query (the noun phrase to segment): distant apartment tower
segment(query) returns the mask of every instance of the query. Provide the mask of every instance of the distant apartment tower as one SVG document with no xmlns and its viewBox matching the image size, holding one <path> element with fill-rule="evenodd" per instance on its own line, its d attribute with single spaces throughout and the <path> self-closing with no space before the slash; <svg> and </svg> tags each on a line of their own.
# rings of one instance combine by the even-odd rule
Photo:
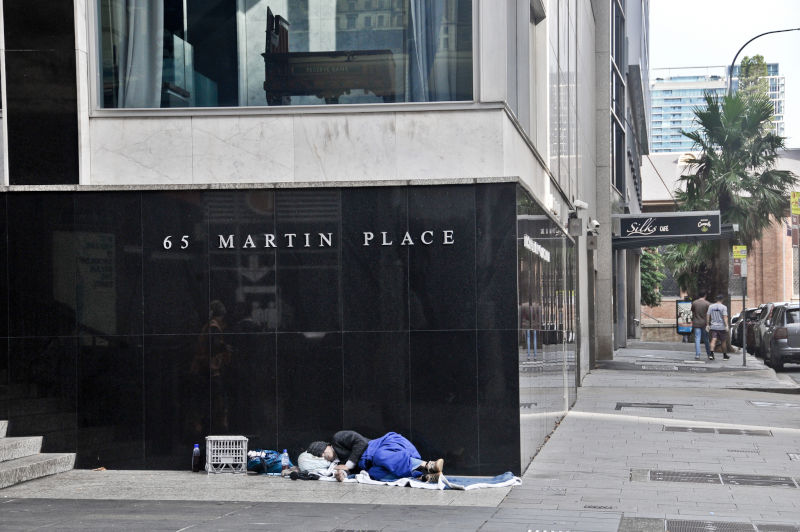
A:
<svg viewBox="0 0 800 532">
<path fill-rule="evenodd" d="M 784 115 L 785 99 L 785 77 L 779 74 L 779 63 L 768 63 L 766 80 L 768 84 L 768 91 L 769 97 L 774 106 L 774 114 L 772 122 L 773 126 L 773 133 L 783 136 L 785 131 Z M 738 65 L 733 68 L 733 89 L 737 91 L 740 66 Z"/>
<path fill-rule="evenodd" d="M 681 131 L 694 131 L 696 127 L 694 109 L 705 105 L 704 97 L 707 92 L 724 95 L 727 89 L 726 66 L 671 69 L 654 69 L 651 76 L 651 128 L 652 134 L 651 153 L 682 151 L 688 151 L 693 148 L 691 140 L 683 135 Z M 785 79 L 779 75 L 778 63 L 768 63 L 768 73 L 769 95 L 775 107 L 775 114 L 773 120 L 773 132 L 784 135 Z M 739 66 L 735 66 L 733 73 L 733 89 L 737 90 Z"/>
</svg>

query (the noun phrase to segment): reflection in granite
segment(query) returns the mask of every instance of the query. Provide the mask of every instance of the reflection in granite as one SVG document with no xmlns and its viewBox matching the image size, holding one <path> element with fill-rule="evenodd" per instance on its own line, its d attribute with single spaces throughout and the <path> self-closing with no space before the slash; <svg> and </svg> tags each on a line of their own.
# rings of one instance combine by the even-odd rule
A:
<svg viewBox="0 0 800 532">
<path fill-rule="evenodd" d="M 519 306 L 517 343 L 519 375 L 519 415 L 521 467 L 525 469 L 576 397 L 575 306 L 575 262 L 571 244 L 558 227 L 520 186 L 517 193 L 518 259 L 518 296 Z"/>
<path fill-rule="evenodd" d="M 431 239 L 436 245 L 419 245 L 409 246 L 409 277 L 410 321 L 412 330 L 470 330 L 476 327 L 476 307 L 477 303 L 475 251 L 476 243 L 475 200 L 476 188 L 459 186 L 439 186 L 435 187 L 413 187 L 409 189 L 408 211 L 409 221 L 408 228 L 411 235 L 420 235 L 427 230 L 432 231 Z M 445 231 L 452 231 L 453 244 L 448 246 Z"/>
<path fill-rule="evenodd" d="M 571 244 L 536 203 L 513 183 L 500 184 L 355 188 L 7 193 L 0 204 L 0 227 L 9 242 L 0 255 L 0 298 L 5 319 L 0 318 L 0 381 L 21 394 L 12 401 L 0 397 L 0 414 L 10 417 L 9 435 L 45 435 L 45 450 L 78 452 L 77 467 L 185 469 L 193 443 L 204 445 L 206 435 L 247 435 L 251 448 L 288 449 L 294 459 L 311 440 L 330 438 L 338 429 L 353 428 L 372 438 L 393 430 L 409 437 L 426 458 L 443 457 L 451 474 L 521 473 L 574 398 L 575 348 L 574 258 Z"/>
<path fill-rule="evenodd" d="M 77 369 L 77 453 L 76 468 L 94 468 L 135 469 L 141 467 L 145 456 L 143 407 L 143 364 L 141 336 L 100 337 L 87 334 L 79 338 Z"/>
</svg>

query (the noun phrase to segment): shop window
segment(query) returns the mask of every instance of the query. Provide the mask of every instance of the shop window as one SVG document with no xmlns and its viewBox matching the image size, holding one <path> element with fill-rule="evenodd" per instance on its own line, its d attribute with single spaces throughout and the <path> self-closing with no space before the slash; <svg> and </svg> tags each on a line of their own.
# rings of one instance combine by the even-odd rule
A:
<svg viewBox="0 0 800 532">
<path fill-rule="evenodd" d="M 140 1 L 97 0 L 100 31 L 99 55 L 101 95 L 99 105 L 106 108 L 151 108 L 304 105 L 362 103 L 450 101 L 472 100 L 472 58 L 472 0 L 437 1 L 403 0 L 390 3 L 367 1 L 359 3 L 348 0 L 295 0 L 280 3 L 268 0 L 144 0 Z"/>
</svg>

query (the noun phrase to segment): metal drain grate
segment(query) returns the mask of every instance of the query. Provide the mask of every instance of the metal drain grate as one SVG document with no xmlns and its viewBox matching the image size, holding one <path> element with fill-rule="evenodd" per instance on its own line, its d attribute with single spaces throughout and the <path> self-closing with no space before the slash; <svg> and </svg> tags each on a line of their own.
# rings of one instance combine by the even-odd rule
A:
<svg viewBox="0 0 800 532">
<path fill-rule="evenodd" d="M 702 433 L 715 433 L 716 429 L 708 427 L 691 427 L 669 426 L 664 426 L 663 429 L 664 431 L 677 432 Z"/>
<path fill-rule="evenodd" d="M 640 369 L 646 371 L 650 370 L 653 371 L 677 371 L 679 370 L 678 366 L 673 365 L 661 364 L 648 364 L 646 365 L 640 365 Z"/>
<path fill-rule="evenodd" d="M 757 475 L 743 474 L 726 474 L 686 471 L 649 470 L 636 470 L 636 476 L 631 469 L 631 480 L 647 480 L 654 481 L 732 485 L 747 486 L 766 486 L 800 488 L 793 478 L 784 476 Z"/>
<path fill-rule="evenodd" d="M 584 509 L 606 510 L 612 510 L 616 507 L 611 506 L 597 505 L 584 505 Z"/>
<path fill-rule="evenodd" d="M 650 470 L 649 480 L 653 481 L 674 482 L 701 483 L 708 484 L 721 484 L 720 474 L 698 472 L 682 471 Z"/>
<path fill-rule="evenodd" d="M 718 522 L 704 521 L 682 520 L 666 520 L 666 530 L 669 532 L 754 532 L 755 530 L 752 524 L 737 522 Z"/>
<path fill-rule="evenodd" d="M 769 407 L 792 408 L 800 408 L 800 404 L 794 403 L 783 403 L 760 401 L 748 401 L 751 405 L 761 407 Z"/>
<path fill-rule="evenodd" d="M 756 527 L 759 532 L 800 532 L 800 526 L 793 525 L 775 524 L 758 524 L 757 522 Z"/>
<path fill-rule="evenodd" d="M 663 409 L 668 412 L 672 412 L 675 405 L 671 404 L 649 403 L 623 402 L 617 402 L 616 405 L 615 410 L 620 411 L 625 408 L 632 408 L 641 409 L 645 408 L 650 409 Z M 684 406 L 692 406 L 690 405 L 681 405 Z"/>
<path fill-rule="evenodd" d="M 727 452 L 736 453 L 749 453 L 760 454 L 760 451 L 757 449 L 727 449 Z"/>
<path fill-rule="evenodd" d="M 668 426 L 664 426 L 663 431 L 676 432 L 701 433 L 716 433 L 726 435 L 768 436 L 769 437 L 773 436 L 772 432 L 768 430 L 731 429 L 707 427 Z"/>
<path fill-rule="evenodd" d="M 741 431 L 743 435 L 754 436 L 765 436 L 769 437 L 773 436 L 772 432 L 768 430 L 743 430 Z"/>
<path fill-rule="evenodd" d="M 724 484 L 729 485 L 758 486 L 770 486 L 797 487 L 793 479 L 789 477 L 758 475 L 728 474 L 720 474 Z"/>
</svg>

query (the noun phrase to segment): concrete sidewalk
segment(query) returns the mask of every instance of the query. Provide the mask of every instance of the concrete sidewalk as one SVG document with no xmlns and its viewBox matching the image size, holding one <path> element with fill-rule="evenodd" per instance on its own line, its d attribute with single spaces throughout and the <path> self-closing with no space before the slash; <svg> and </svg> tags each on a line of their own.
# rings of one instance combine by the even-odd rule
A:
<svg viewBox="0 0 800 532">
<path fill-rule="evenodd" d="M 208 475 L 177 472 L 112 471 L 98 472 L 78 470 L 0 490 L 0 530 L 26 530 L 42 527 L 63 529 L 222 530 L 443 530 L 637 531 L 694 530 L 800 531 L 800 390 L 788 374 L 777 374 L 749 355 L 743 368 L 741 352 L 730 360 L 694 361 L 692 344 L 658 344 L 632 343 L 587 376 L 576 403 L 523 476 L 523 486 L 467 492 L 421 490 L 299 481 L 259 476 Z"/>
</svg>

